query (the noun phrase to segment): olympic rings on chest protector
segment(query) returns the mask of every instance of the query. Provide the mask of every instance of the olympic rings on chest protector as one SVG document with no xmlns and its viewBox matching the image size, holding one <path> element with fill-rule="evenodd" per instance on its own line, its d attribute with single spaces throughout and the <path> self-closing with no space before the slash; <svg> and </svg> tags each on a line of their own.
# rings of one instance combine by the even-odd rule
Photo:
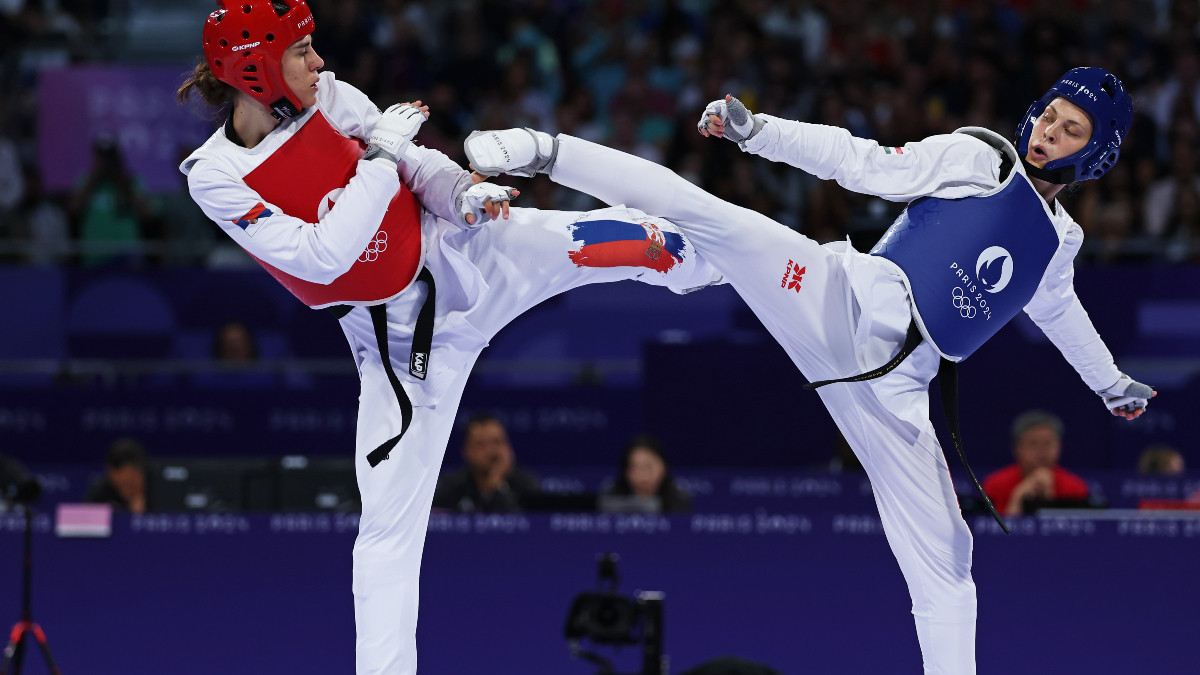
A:
<svg viewBox="0 0 1200 675">
<path fill-rule="evenodd" d="M 971 302 L 970 298 L 961 287 L 955 287 L 952 292 L 952 302 L 954 307 L 959 310 L 960 315 L 964 318 L 972 318 L 976 315 L 977 309 Z"/>
</svg>

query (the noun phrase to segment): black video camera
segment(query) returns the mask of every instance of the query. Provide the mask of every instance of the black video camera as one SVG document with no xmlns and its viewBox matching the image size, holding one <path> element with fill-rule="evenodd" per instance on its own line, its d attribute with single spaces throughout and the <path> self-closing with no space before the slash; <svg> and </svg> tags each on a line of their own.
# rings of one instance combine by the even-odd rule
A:
<svg viewBox="0 0 1200 675">
<path fill-rule="evenodd" d="M 608 584 L 608 589 L 581 593 L 574 598 L 569 609 L 564 630 L 572 656 L 593 662 L 601 666 L 600 675 L 616 675 L 611 662 L 598 654 L 582 650 L 581 643 L 586 639 L 597 645 L 617 647 L 642 644 L 642 669 L 635 675 L 666 675 L 668 671 L 668 659 L 663 653 L 663 593 L 655 591 L 640 591 L 635 598 L 622 595 L 615 591 L 619 581 L 616 566 L 619 557 L 611 552 L 598 556 L 598 575 L 600 586 Z"/>
</svg>

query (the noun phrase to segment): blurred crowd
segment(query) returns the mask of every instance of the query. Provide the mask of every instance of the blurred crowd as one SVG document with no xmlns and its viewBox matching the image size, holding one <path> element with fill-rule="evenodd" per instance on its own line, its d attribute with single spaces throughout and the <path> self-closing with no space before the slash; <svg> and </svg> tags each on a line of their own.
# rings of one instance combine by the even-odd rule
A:
<svg viewBox="0 0 1200 675">
<path fill-rule="evenodd" d="M 725 199 L 755 209 L 821 242 L 849 237 L 862 251 L 871 246 L 901 206 L 851 193 L 798 170 L 745 155 L 732 144 L 700 137 L 694 125 L 706 102 L 729 92 L 755 111 L 841 127 L 885 145 L 898 145 L 972 124 L 1011 134 L 1030 103 L 1071 66 L 1100 65 L 1118 74 L 1135 97 L 1136 119 L 1117 167 L 1101 180 L 1078 184 L 1062 199 L 1087 233 L 1081 262 L 1200 263 L 1200 0 L 559 0 L 309 0 L 317 21 L 314 47 L 339 78 L 362 88 L 380 107 L 421 98 L 433 112 L 417 139 L 465 164 L 460 142 L 473 129 L 525 126 L 580 136 L 660 162 Z M 60 44 L 58 60 L 86 63 L 111 59 L 120 52 L 104 29 L 111 2 L 8 0 L 0 3 L 0 100 L 9 101 L 0 111 L 0 260 L 29 264 L 229 264 L 230 256 L 184 194 L 146 195 L 108 138 L 96 138 L 90 175 L 70 194 L 46 194 L 40 189 L 36 143 L 37 63 L 47 61 L 45 44 Z M 511 179 L 525 190 L 518 205 L 573 209 L 595 207 L 593 200 L 542 179 Z M 122 243 L 169 243 L 186 236 L 212 255 L 169 256 L 170 246 L 123 247 Z"/>
</svg>

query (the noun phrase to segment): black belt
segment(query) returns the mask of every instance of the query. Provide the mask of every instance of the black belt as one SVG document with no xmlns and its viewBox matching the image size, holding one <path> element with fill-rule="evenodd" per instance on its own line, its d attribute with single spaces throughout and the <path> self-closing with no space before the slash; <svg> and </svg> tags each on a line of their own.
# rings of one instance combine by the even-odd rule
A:
<svg viewBox="0 0 1200 675">
<path fill-rule="evenodd" d="M 389 439 L 368 454 L 367 459 L 372 468 L 388 458 L 391 451 L 407 431 L 412 419 L 413 407 L 394 370 L 389 353 L 386 308 L 386 303 L 368 307 L 382 363 L 402 413 L 402 427 L 400 433 Z M 414 330 L 409 362 L 409 374 L 423 381 L 426 377 L 432 344 L 435 310 L 435 296 L 436 292 L 434 278 L 427 268 L 423 268 L 416 280 L 426 282 L 428 294 L 419 311 Z M 350 306 L 336 306 L 329 309 L 340 319 L 352 310 Z"/>
<path fill-rule="evenodd" d="M 963 447 L 959 428 L 958 409 L 957 366 L 955 362 L 942 358 L 939 366 L 938 377 L 944 415 L 955 446 L 962 462 L 985 505 L 1006 534 L 1012 534 L 986 494 L 967 461 Z M 892 371 L 909 356 L 922 341 L 923 337 L 914 318 L 910 324 L 905 340 L 898 354 L 884 365 L 865 373 L 843 378 L 819 381 L 803 385 L 805 389 L 814 390 L 829 384 L 845 382 L 859 382 L 880 377 Z"/>
</svg>

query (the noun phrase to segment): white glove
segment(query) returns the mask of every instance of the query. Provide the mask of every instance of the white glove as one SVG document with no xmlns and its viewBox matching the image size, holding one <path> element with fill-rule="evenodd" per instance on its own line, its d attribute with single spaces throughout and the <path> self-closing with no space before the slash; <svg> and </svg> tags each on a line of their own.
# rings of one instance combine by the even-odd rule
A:
<svg viewBox="0 0 1200 675">
<path fill-rule="evenodd" d="M 1148 385 L 1135 381 L 1123 373 L 1115 384 L 1105 389 L 1096 392 L 1104 401 L 1107 408 L 1115 415 L 1131 419 L 1137 417 L 1148 405 L 1149 399 L 1156 396 L 1156 392 Z"/>
<path fill-rule="evenodd" d="M 729 94 L 725 98 L 710 102 L 704 111 L 697 125 L 698 130 L 703 136 L 718 133 L 723 137 L 739 143 L 750 139 L 765 125 L 765 121 L 761 116 L 753 115 L 742 102 Z M 720 122 L 714 122 L 710 116 L 716 116 Z"/>
<path fill-rule="evenodd" d="M 383 112 L 380 119 L 372 130 L 367 150 L 363 158 L 368 160 L 379 159 L 390 160 L 393 165 L 398 164 L 411 140 L 417 133 L 421 125 L 428 117 L 428 110 L 422 109 L 420 100 L 414 104 L 404 103 L 393 105 Z"/>
<path fill-rule="evenodd" d="M 481 182 L 468 188 L 458 195 L 456 202 L 462 223 L 468 227 L 473 228 L 481 226 L 485 220 L 489 220 L 500 213 L 503 208 L 504 217 L 508 216 L 507 207 L 509 202 L 519 195 L 519 190 L 486 182 Z"/>
</svg>

